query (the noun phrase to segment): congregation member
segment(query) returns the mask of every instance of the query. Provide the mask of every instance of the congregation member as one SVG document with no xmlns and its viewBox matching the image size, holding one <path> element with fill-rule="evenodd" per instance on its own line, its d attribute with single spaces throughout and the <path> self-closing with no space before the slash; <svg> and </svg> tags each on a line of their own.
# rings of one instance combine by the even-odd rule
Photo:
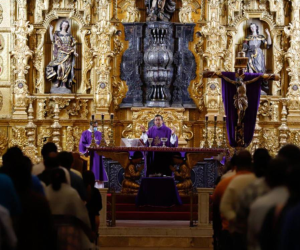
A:
<svg viewBox="0 0 300 250">
<path fill-rule="evenodd" d="M 62 151 L 64 152 L 60 152 L 57 157 L 58 159 L 59 166 L 63 167 L 63 168 L 67 169 L 68 173 L 70 177 L 70 181 L 71 185 L 78 193 L 82 200 L 86 201 L 86 191 L 84 187 L 83 179 L 79 176 L 70 170 L 73 163 L 73 156 L 71 152 Z"/>
<path fill-rule="evenodd" d="M 167 138 L 167 141 L 165 142 L 165 146 L 170 147 L 178 147 L 178 138 L 175 133 L 176 132 L 175 128 L 171 129 L 164 124 L 163 117 L 160 115 L 156 115 L 154 118 L 154 125 L 146 131 L 145 125 L 140 126 L 142 133 L 141 138 L 145 144 L 149 146 L 148 138 L 150 138 L 153 140 L 151 146 L 159 147 L 163 146 L 162 138 Z M 160 174 L 168 176 L 172 176 L 172 172 L 169 167 L 169 166 L 172 161 L 172 154 L 164 152 L 148 152 L 147 157 L 147 177 L 150 174 Z"/>
<path fill-rule="evenodd" d="M 102 138 L 102 134 L 98 129 L 98 125 L 97 121 L 92 120 L 90 123 L 90 128 L 82 133 L 79 144 L 79 149 L 80 153 L 86 155 L 86 156 L 90 155 L 90 159 L 91 165 L 90 170 L 94 173 L 97 184 L 98 183 L 99 187 L 104 187 L 104 182 L 107 182 L 108 180 L 107 174 L 105 170 L 103 161 L 102 156 L 99 155 L 95 152 L 88 153 L 88 148 L 90 145 L 92 141 L 92 133 L 94 130 L 94 135 L 96 144 L 99 146 Z"/>
<path fill-rule="evenodd" d="M 288 144 L 281 148 L 278 153 L 278 157 L 282 158 L 287 162 L 286 173 L 286 185 L 289 191 L 289 198 L 285 204 L 279 204 L 271 208 L 266 215 L 263 224 L 261 228 L 260 237 L 260 245 L 262 250 L 275 250 L 288 249 L 286 248 L 279 248 L 282 246 L 281 244 L 286 232 L 283 231 L 284 223 L 285 225 L 286 215 L 295 207 L 299 204 L 300 200 L 300 184 L 299 180 L 300 168 L 300 149 L 296 145 Z"/>
<path fill-rule="evenodd" d="M 39 163 L 33 166 L 32 170 L 32 174 L 37 176 L 42 173 L 45 169 L 44 160 L 48 157 L 51 152 L 57 153 L 57 146 L 52 142 L 47 142 L 47 143 L 43 145 L 41 152 L 41 153 L 43 160 Z"/>
<path fill-rule="evenodd" d="M 74 216 L 82 221 L 86 226 L 90 228 L 90 223 L 88 213 L 86 208 L 77 191 L 68 184 L 67 185 L 65 173 L 61 168 L 55 168 L 51 173 L 51 181 L 50 185 L 46 187 L 46 196 L 49 202 L 52 214 L 57 215 L 67 215 Z M 61 230 L 59 237 L 59 244 L 62 249 L 69 249 L 73 244 L 79 246 L 78 250 L 79 249 L 88 249 L 92 246 L 88 239 L 83 232 L 79 232 L 79 234 L 74 233 L 74 230 Z M 73 237 L 77 235 L 78 237 Z"/>
<path fill-rule="evenodd" d="M 261 250 L 259 241 L 261 229 L 264 220 L 267 213 L 273 206 L 281 204 L 285 204 L 289 196 L 288 188 L 285 186 L 286 176 L 287 163 L 284 159 L 280 158 L 276 158 L 273 160 L 269 164 L 266 176 L 266 181 L 271 190 L 266 194 L 256 199 L 250 207 L 250 211 L 248 219 L 248 232 L 247 234 L 248 250 Z"/>
<path fill-rule="evenodd" d="M 50 152 L 46 158 L 44 159 L 44 163 L 45 169 L 42 173 L 38 175 L 38 177 L 44 186 L 45 187 L 49 185 L 51 181 L 51 174 L 52 170 L 59 167 L 60 168 L 64 171 L 66 175 L 67 183 L 69 184 L 71 183 L 70 179 L 70 175 L 68 170 L 63 167 L 59 166 L 58 153 L 56 152 Z"/>
<path fill-rule="evenodd" d="M 88 211 L 90 221 L 92 230 L 95 232 L 97 232 L 100 223 L 99 216 L 100 211 L 102 208 L 102 198 L 98 189 L 94 187 L 95 185 L 95 177 L 93 172 L 91 171 L 85 171 L 83 174 L 83 180 L 86 191 L 87 196 L 86 207 Z"/>
<path fill-rule="evenodd" d="M 20 210 L 16 216 L 14 223 L 15 227 L 15 231 L 17 238 L 17 249 L 23 250 L 28 249 L 37 250 L 39 249 L 44 250 L 56 249 L 54 235 L 54 228 L 50 209 L 47 200 L 43 195 L 33 188 L 33 184 L 31 172 L 32 164 L 29 158 L 23 155 L 23 152 L 17 147 L 12 147 L 7 150 L 3 157 L 3 166 L 1 170 L 12 179 L 20 204 Z M 3 195 L 7 195 L 6 191 Z"/>
<path fill-rule="evenodd" d="M 267 168 L 271 159 L 271 157 L 267 149 L 263 148 L 260 148 L 255 150 L 253 157 L 253 164 L 254 172 L 257 178 L 254 182 L 248 185 L 242 192 L 238 199 L 236 207 L 236 215 L 235 226 L 239 233 L 240 233 L 244 236 L 243 239 L 244 245 L 246 245 L 247 222 L 249 214 L 251 204 L 259 197 L 267 193 L 270 189 L 266 181 L 265 175 L 266 175 Z"/>
<path fill-rule="evenodd" d="M 236 175 L 226 178 L 220 181 L 215 190 L 212 197 L 214 209 L 214 211 L 219 207 L 220 209 L 221 204 L 222 204 L 225 193 L 226 192 L 228 187 L 234 179 L 240 176 L 251 174 L 251 167 L 252 167 L 251 163 L 252 159 L 251 155 L 248 151 L 244 150 L 243 150 L 238 153 L 234 163 L 236 166 Z M 220 210 L 221 214 L 222 226 L 222 230 L 221 234 L 220 243 L 222 245 L 223 249 L 227 249 L 232 250 L 234 245 L 233 239 L 231 235 L 231 231 L 229 231 L 229 221 L 222 213 L 221 208 Z M 233 188 L 234 192 L 229 192 L 234 195 L 235 191 L 235 185 Z M 226 203 L 225 206 L 227 205 Z"/>
</svg>

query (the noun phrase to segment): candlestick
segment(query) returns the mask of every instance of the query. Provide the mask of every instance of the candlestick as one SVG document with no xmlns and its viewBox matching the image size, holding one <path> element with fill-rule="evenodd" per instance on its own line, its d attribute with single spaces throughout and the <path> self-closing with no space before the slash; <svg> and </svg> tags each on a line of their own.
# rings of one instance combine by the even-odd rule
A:
<svg viewBox="0 0 300 250">
<path fill-rule="evenodd" d="M 208 139 L 208 116 L 205 116 L 205 133 L 206 133 L 205 137 L 204 148 L 209 148 Z"/>
<path fill-rule="evenodd" d="M 101 114 L 101 122 L 102 132 L 101 130 L 102 134 L 100 143 L 100 147 L 106 147 L 106 143 L 104 137 L 104 114 Z"/>
<path fill-rule="evenodd" d="M 227 148 L 226 140 L 225 131 L 226 120 L 226 116 L 223 116 L 223 124 L 222 139 L 222 145 L 221 143 L 220 148 L 225 148 L 223 149 Z"/>
<path fill-rule="evenodd" d="M 97 146 L 95 139 L 94 126 L 94 115 L 92 115 L 92 119 L 90 123 L 92 126 L 92 140 L 90 145 L 89 148 L 96 148 Z"/>
<path fill-rule="evenodd" d="M 110 126 L 111 124 L 111 131 L 109 137 L 110 141 L 109 139 L 109 143 L 108 146 L 110 147 L 114 147 L 115 145 L 113 137 L 113 121 L 114 115 L 112 112 L 110 115 L 111 121 L 110 119 L 111 123 Z"/>
<path fill-rule="evenodd" d="M 212 147 L 215 148 L 217 148 L 218 144 L 217 146 L 217 139 L 216 141 L 217 136 L 216 131 L 217 121 L 217 117 L 215 114 L 214 119 L 214 136 L 213 143 Z"/>
</svg>

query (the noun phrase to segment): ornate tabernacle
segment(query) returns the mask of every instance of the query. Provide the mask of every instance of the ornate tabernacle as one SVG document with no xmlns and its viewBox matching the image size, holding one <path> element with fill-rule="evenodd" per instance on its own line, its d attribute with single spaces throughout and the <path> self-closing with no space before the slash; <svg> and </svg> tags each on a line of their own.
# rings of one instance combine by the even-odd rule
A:
<svg viewBox="0 0 300 250">
<path fill-rule="evenodd" d="M 140 125 L 147 126 L 155 114 L 161 114 L 167 126 L 176 128 L 180 147 L 218 147 L 225 144 L 223 135 L 228 129 L 228 119 L 223 127 L 223 118 L 225 114 L 222 81 L 219 76 L 204 78 L 203 71 L 220 72 L 226 77 L 233 71 L 238 53 L 243 50 L 249 60 L 242 66 L 247 68 L 246 74 L 274 74 L 281 77 L 273 79 L 261 79 L 264 92 L 257 103 L 258 112 L 253 124 L 253 139 L 249 140 L 248 150 L 263 147 L 275 155 L 280 147 L 288 143 L 300 144 L 300 87 L 299 82 L 300 60 L 300 23 L 299 18 L 300 0 L 283 1 L 271 0 L 262 1 L 186 0 L 179 1 L 167 0 L 89 0 L 17 0 L 0 0 L 0 155 L 4 154 L 7 148 L 17 144 L 35 163 L 41 160 L 41 148 L 47 141 L 53 141 L 59 149 L 77 152 L 81 135 L 89 126 L 89 120 L 93 114 L 98 122 L 103 114 L 103 138 L 112 145 L 120 145 L 121 138 L 140 138 Z M 239 105 L 241 122 L 247 105 Z M 233 76 L 232 81 L 242 89 L 242 83 Z M 231 139 L 225 136 L 226 143 L 229 148 Z M 110 113 L 114 113 L 114 120 L 110 121 Z M 248 99 L 248 110 L 252 109 Z M 250 81 L 244 77 L 243 83 Z M 236 116 L 238 111 L 233 107 Z"/>
</svg>

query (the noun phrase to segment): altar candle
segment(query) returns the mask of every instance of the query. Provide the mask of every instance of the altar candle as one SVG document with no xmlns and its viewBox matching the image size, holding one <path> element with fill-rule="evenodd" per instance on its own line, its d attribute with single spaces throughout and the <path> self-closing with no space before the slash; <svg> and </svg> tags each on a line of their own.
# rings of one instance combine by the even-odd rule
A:
<svg viewBox="0 0 300 250">
<path fill-rule="evenodd" d="M 102 112 L 101 117 L 101 119 L 104 120 L 104 114 Z"/>
<path fill-rule="evenodd" d="M 214 121 L 217 121 L 217 115 L 214 116 Z"/>
<path fill-rule="evenodd" d="M 110 115 L 110 119 L 113 120 L 114 118 L 114 114 L 112 112 Z"/>
</svg>

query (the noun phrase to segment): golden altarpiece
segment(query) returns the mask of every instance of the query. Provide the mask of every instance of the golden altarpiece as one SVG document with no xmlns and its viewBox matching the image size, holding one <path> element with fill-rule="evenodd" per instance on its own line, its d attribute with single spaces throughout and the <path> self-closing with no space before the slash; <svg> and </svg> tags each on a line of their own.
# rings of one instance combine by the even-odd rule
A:
<svg viewBox="0 0 300 250">
<path fill-rule="evenodd" d="M 222 119 L 224 112 L 221 94 L 221 83 L 219 79 L 204 79 L 202 74 L 203 70 L 218 71 L 234 71 L 234 63 L 237 52 L 241 51 L 250 23 L 256 23 L 263 35 L 266 29 L 270 30 L 272 45 L 270 49 L 263 51 L 265 57 L 266 71 L 281 75 L 281 80 L 271 82 L 268 95 L 262 95 L 253 140 L 249 148 L 265 147 L 275 154 L 280 147 L 287 143 L 293 143 L 300 146 L 300 85 L 299 81 L 300 69 L 300 0 L 177 0 L 175 11 L 170 21 L 174 23 L 195 23 L 193 41 L 189 42 L 189 49 L 194 55 L 196 62 L 196 78 L 190 81 L 188 91 L 197 108 L 170 107 L 166 108 L 144 107 L 119 107 L 128 90 L 126 83 L 120 79 L 120 66 L 123 54 L 130 44 L 125 40 L 124 23 L 146 22 L 146 7 L 143 0 L 0 0 L 0 157 L 9 146 L 18 145 L 36 162 L 40 160 L 40 150 L 43 144 L 49 141 L 55 142 L 61 150 L 77 151 L 81 132 L 88 128 L 91 115 L 95 114 L 97 120 L 101 119 L 101 114 L 105 114 L 104 135 L 108 138 L 112 128 L 116 145 L 120 145 L 121 137 L 136 138 L 140 136 L 140 125 L 147 125 L 156 113 L 164 116 L 166 124 L 177 128 L 180 146 L 199 147 L 203 146 L 205 135 L 205 115 L 212 121 L 214 116 L 218 115 L 217 132 L 217 143 L 222 144 Z M 50 93 L 51 83 L 46 76 L 46 69 L 53 57 L 54 46 L 49 31 L 51 26 L 58 30 L 63 20 L 67 20 L 76 46 L 77 57 L 74 57 L 74 83 L 69 94 Z M 208 122 L 208 143 L 212 146 L 214 134 L 213 122 Z M 115 117 L 112 127 L 109 121 L 110 113 L 114 113 Z"/>
</svg>

